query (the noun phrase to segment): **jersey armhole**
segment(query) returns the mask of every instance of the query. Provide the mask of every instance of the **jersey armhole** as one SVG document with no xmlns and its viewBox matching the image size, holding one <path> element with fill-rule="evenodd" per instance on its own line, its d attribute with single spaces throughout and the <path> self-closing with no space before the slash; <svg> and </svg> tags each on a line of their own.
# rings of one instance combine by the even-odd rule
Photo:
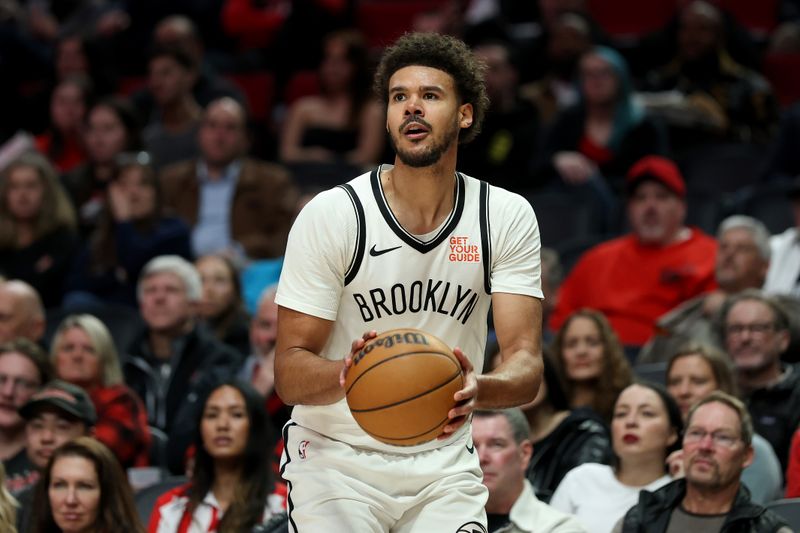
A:
<svg viewBox="0 0 800 533">
<path fill-rule="evenodd" d="M 357 274 L 363 259 L 366 239 L 365 228 L 365 216 L 363 207 L 359 199 L 352 186 L 348 184 L 343 184 L 338 186 L 346 192 L 353 206 L 356 216 L 357 221 L 356 226 L 356 245 L 349 266 L 345 273 L 344 285 L 346 286 L 354 279 Z"/>
<path fill-rule="evenodd" d="M 489 184 L 481 180 L 479 197 L 480 207 L 481 256 L 484 275 L 484 289 L 487 294 L 491 294 L 491 238 L 489 214 Z"/>
</svg>

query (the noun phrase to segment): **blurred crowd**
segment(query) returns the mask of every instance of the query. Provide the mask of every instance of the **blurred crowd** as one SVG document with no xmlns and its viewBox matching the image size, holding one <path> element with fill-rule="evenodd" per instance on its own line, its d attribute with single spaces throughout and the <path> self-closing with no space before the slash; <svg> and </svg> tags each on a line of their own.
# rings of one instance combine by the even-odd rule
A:
<svg viewBox="0 0 800 533">
<path fill-rule="evenodd" d="M 393 160 L 382 104 L 372 94 L 372 71 L 382 49 L 405 31 L 433 31 L 460 36 L 486 65 L 485 78 L 491 104 L 479 138 L 459 149 L 458 170 L 523 195 L 534 206 L 542 236 L 545 360 L 544 382 L 537 400 L 519 410 L 476 414 L 475 439 L 490 492 L 490 527 L 507 528 L 524 518 L 508 511 L 519 496 L 574 516 L 563 530 L 608 532 L 634 517 L 640 490 L 694 490 L 696 448 L 750 450 L 728 482 L 742 482 L 757 505 L 800 492 L 800 229 L 800 1 L 725 0 L 540 0 L 536 3 L 493 0 L 209 0 L 196 1 L 0 0 L 0 345 L 0 451 L 8 493 L 0 491 L 0 528 L 15 522 L 20 531 L 49 531 L 76 516 L 89 516 L 100 532 L 124 522 L 134 531 L 278 531 L 285 527 L 286 488 L 280 478 L 281 429 L 291 413 L 274 391 L 275 291 L 289 230 L 296 214 L 315 193 Z M 480 451 L 495 432 L 502 433 L 514 462 Z M 702 429 L 696 420 L 733 418 L 739 436 Z M 70 497 L 73 484 L 94 486 L 110 510 L 97 515 L 98 499 Z"/>
</svg>

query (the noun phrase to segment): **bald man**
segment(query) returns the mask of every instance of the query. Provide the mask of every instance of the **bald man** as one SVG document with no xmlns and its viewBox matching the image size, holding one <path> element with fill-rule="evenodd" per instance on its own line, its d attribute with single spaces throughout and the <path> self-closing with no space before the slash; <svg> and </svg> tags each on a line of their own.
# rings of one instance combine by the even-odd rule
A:
<svg viewBox="0 0 800 533">
<path fill-rule="evenodd" d="M 45 330 L 45 314 L 41 298 L 35 289 L 25 282 L 17 280 L 0 281 L 0 343 L 7 342 L 20 337 L 25 338 L 37 343 L 41 341 Z"/>
<path fill-rule="evenodd" d="M 172 209 L 192 227 L 192 247 L 197 257 L 211 253 L 225 253 L 241 259 L 258 259 L 279 257 L 283 255 L 298 196 L 287 171 L 280 166 L 248 157 L 247 118 L 245 110 L 235 99 L 225 97 L 211 102 L 204 113 L 198 136 L 198 142 L 201 154 L 199 159 L 181 162 L 164 169 L 161 178 L 165 206 Z"/>
</svg>

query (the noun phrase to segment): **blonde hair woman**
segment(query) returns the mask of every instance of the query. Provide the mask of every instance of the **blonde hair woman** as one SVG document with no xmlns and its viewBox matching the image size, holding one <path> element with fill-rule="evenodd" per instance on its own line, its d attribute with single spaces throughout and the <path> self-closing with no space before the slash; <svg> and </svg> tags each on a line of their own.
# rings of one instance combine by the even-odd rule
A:
<svg viewBox="0 0 800 533">
<path fill-rule="evenodd" d="M 145 466 L 149 463 L 150 435 L 145 408 L 140 398 L 124 384 L 118 357 L 110 332 L 100 320 L 89 314 L 69 315 L 62 321 L 55 334 L 51 350 L 51 361 L 58 378 L 84 388 L 90 396 L 97 412 L 97 422 L 95 428 L 95 436 L 115 453 L 123 467 Z"/>
</svg>

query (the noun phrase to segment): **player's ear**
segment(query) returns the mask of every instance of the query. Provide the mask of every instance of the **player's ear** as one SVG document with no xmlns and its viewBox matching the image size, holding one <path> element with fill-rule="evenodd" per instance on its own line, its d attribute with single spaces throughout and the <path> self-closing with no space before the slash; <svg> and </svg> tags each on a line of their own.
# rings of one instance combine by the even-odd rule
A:
<svg viewBox="0 0 800 533">
<path fill-rule="evenodd" d="M 473 119 L 473 109 L 472 104 L 468 103 L 462 104 L 459 108 L 459 124 L 461 128 L 468 128 L 472 125 Z"/>
</svg>

